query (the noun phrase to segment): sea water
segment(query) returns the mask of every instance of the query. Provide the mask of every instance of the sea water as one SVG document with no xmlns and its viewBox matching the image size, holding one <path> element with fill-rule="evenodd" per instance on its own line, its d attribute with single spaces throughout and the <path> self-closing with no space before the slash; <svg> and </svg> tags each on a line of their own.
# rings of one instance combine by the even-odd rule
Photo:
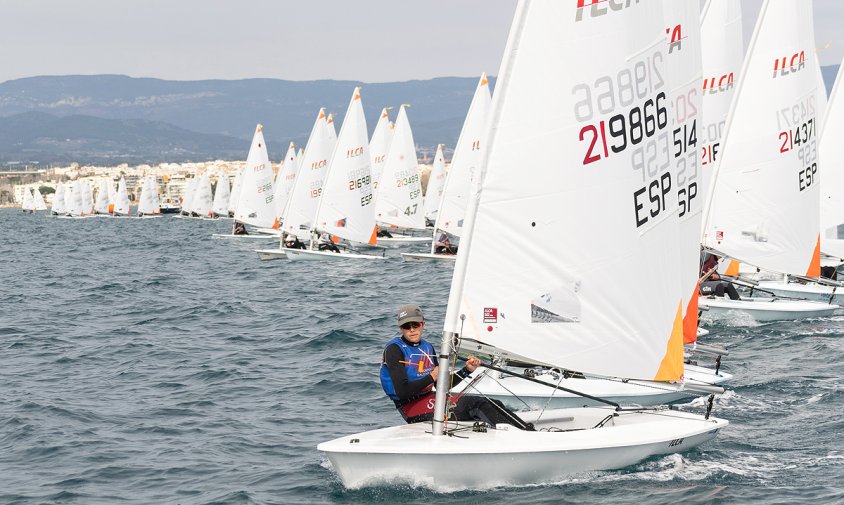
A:
<svg viewBox="0 0 844 505">
<path fill-rule="evenodd" d="M 715 400 L 713 414 L 732 422 L 714 441 L 684 454 L 655 457 L 621 470 L 581 474 L 550 485 L 441 493 L 403 486 L 345 491 L 316 445 L 336 437 L 402 422 L 377 382 L 382 345 L 395 334 L 395 311 L 403 303 L 420 303 L 429 321 L 427 338 L 438 345 L 453 266 L 449 263 L 404 263 L 394 249 L 383 262 L 320 263 L 259 260 L 252 249 L 274 245 L 252 240 L 213 240 L 210 234 L 228 232 L 232 222 L 162 218 L 147 220 L 100 218 L 65 220 L 0 208 L 0 470 L 0 503 L 146 504 L 269 503 L 551 503 L 675 504 L 710 503 L 809 504 L 844 503 L 844 393 L 844 317 L 759 325 L 736 322 L 714 326 L 704 343 L 730 348 L 722 367 L 736 376 L 727 393 Z M 685 408 L 704 411 L 702 399 Z"/>
</svg>

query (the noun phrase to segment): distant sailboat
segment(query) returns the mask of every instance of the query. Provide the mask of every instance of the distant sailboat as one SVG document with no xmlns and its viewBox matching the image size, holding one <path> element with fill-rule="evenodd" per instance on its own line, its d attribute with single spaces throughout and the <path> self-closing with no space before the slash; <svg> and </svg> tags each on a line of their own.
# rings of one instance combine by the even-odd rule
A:
<svg viewBox="0 0 844 505">
<path fill-rule="evenodd" d="M 23 199 L 21 208 L 23 213 L 27 213 L 32 214 L 34 211 L 34 201 L 32 193 L 31 194 L 30 189 L 25 187 L 23 193 Z"/>
<path fill-rule="evenodd" d="M 228 217 L 228 205 L 231 193 L 228 176 L 222 171 L 217 177 L 216 185 L 212 207 L 212 212 L 215 217 Z"/>
<path fill-rule="evenodd" d="M 157 196 L 157 186 L 155 180 L 155 176 L 146 176 L 143 180 L 142 187 L 139 199 L 137 214 L 138 217 L 150 218 L 160 216 L 160 209 Z"/>
<path fill-rule="evenodd" d="M 376 221 L 384 228 L 389 230 L 393 237 L 378 241 L 382 243 L 404 241 L 428 241 L 429 237 L 417 237 L 410 235 L 393 234 L 394 230 L 398 232 L 407 231 L 425 231 L 425 223 L 421 182 L 414 140 L 406 110 L 406 105 L 402 105 L 399 111 L 393 136 L 379 184 L 375 205 Z"/>
<path fill-rule="evenodd" d="M 109 201 L 109 196 L 111 192 L 109 188 L 111 181 L 103 177 L 100 182 L 96 200 L 94 207 L 94 213 L 98 215 L 106 215 L 111 213 Z"/>
<path fill-rule="evenodd" d="M 51 215 L 56 216 L 60 216 L 66 214 L 65 197 L 66 186 L 63 182 L 58 182 L 53 198 L 51 210 Z"/>
<path fill-rule="evenodd" d="M 488 79 L 485 73 L 480 77 L 456 145 L 450 168 L 447 175 L 433 232 L 433 239 L 431 249 L 428 253 L 402 253 L 402 259 L 407 260 L 423 261 L 434 260 L 454 261 L 457 257 L 454 253 L 461 235 L 466 211 L 473 187 L 473 180 L 476 184 L 482 158 L 484 144 L 482 140 L 491 103 L 491 96 Z M 436 252 L 439 246 L 441 251 L 451 249 L 450 253 L 446 254 Z M 452 249 L 443 243 L 446 238 Z"/>
<path fill-rule="evenodd" d="M 444 144 L 439 144 L 434 158 L 427 185 L 423 208 L 424 208 L 426 224 L 434 225 L 443 193 L 446 177 L 446 172 L 443 151 Z"/>
<path fill-rule="evenodd" d="M 131 213 L 130 204 L 125 180 L 123 176 L 121 176 L 118 183 L 118 187 L 115 199 L 112 215 L 117 216 L 129 216 Z"/>
<path fill-rule="evenodd" d="M 35 187 L 37 188 L 33 188 L 33 196 L 34 210 L 37 211 L 43 210 L 47 210 L 47 207 L 42 195 L 41 194 L 39 188 Z"/>
<path fill-rule="evenodd" d="M 816 123 L 817 85 L 814 63 L 814 33 L 811 1 L 774 2 L 765 0 L 744 63 L 735 97 L 731 106 L 708 203 L 704 232 L 704 245 L 719 256 L 725 256 L 767 271 L 817 279 L 820 273 L 819 192 L 818 179 L 820 174 L 815 145 L 818 132 Z M 707 318 L 716 319 L 734 313 L 746 314 L 759 321 L 791 319 L 831 315 L 839 306 L 814 302 L 765 298 L 732 300 L 721 297 L 701 297 L 699 306 L 708 308 Z M 794 115 L 781 113 L 796 107 Z"/>
<path fill-rule="evenodd" d="M 331 159 L 314 220 L 313 237 L 323 234 L 346 240 L 353 244 L 376 245 L 376 233 L 371 176 L 371 161 L 368 149 L 368 133 L 361 100 L 360 88 L 354 89 Z M 320 248 L 316 240 L 311 238 L 309 249 L 283 249 L 290 260 L 384 259 L 382 255 L 363 254 L 348 250 L 336 251 Z"/>
<path fill-rule="evenodd" d="M 373 189 L 377 199 L 377 191 L 380 179 L 386 159 L 392 137 L 393 128 L 389 120 L 388 110 L 392 109 L 392 107 L 387 107 L 382 109 L 380 116 L 373 133 L 369 144 L 372 168 Z"/>
<path fill-rule="evenodd" d="M 242 174 L 241 184 L 235 209 L 233 229 L 231 234 L 212 234 L 213 238 L 231 238 L 276 239 L 278 235 L 237 233 L 241 230 L 245 231 L 245 225 L 261 228 L 278 228 L 278 221 L 275 216 L 273 200 L 273 172 L 262 130 L 262 125 L 258 124 L 255 131 L 247 158 L 247 162 Z"/>
</svg>

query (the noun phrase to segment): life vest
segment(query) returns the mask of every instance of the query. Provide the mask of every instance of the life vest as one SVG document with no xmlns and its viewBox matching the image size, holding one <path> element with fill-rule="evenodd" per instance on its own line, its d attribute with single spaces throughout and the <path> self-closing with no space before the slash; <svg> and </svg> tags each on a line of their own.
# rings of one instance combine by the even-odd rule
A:
<svg viewBox="0 0 844 505">
<path fill-rule="evenodd" d="M 403 361 L 409 382 L 416 381 L 430 374 L 431 370 L 436 366 L 436 355 L 433 346 L 422 339 L 418 345 L 411 345 L 406 342 L 399 336 L 392 338 L 386 345 L 384 350 L 391 345 L 396 344 L 401 348 L 404 357 Z M 380 370 L 380 379 L 383 390 L 389 397 L 395 401 L 401 401 L 396 393 L 394 385 L 387 366 L 382 357 L 382 362 Z M 434 385 L 431 385 L 423 394 L 427 391 L 431 389 Z"/>
</svg>

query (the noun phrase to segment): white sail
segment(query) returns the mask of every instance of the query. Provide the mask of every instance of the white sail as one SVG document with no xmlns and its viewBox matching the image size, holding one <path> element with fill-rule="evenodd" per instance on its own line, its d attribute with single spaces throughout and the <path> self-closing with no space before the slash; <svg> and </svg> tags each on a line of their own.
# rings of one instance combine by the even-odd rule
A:
<svg viewBox="0 0 844 505">
<path fill-rule="evenodd" d="M 110 192 L 109 188 L 110 182 L 107 178 L 101 178 L 94 208 L 94 212 L 98 214 L 109 214 L 109 196 Z"/>
<path fill-rule="evenodd" d="M 484 135 L 491 102 L 491 96 L 487 77 L 485 72 L 479 80 L 456 146 L 443 192 L 443 196 L 435 225 L 434 236 L 441 230 L 457 237 L 462 236 L 462 229 L 473 179 L 477 179 L 483 153 L 482 135 Z"/>
<path fill-rule="evenodd" d="M 338 138 L 334 121 L 334 117 L 333 113 L 328 114 L 326 121 L 326 133 L 328 141 L 328 149 L 329 153 L 333 153 L 336 143 Z"/>
<path fill-rule="evenodd" d="M 228 216 L 228 205 L 231 191 L 229 185 L 229 180 L 227 175 L 221 172 L 218 176 L 213 200 L 212 209 L 213 214 L 219 216 Z"/>
<path fill-rule="evenodd" d="M 159 191 L 159 187 L 156 175 L 151 175 L 147 177 L 149 180 L 152 203 L 153 210 L 153 214 L 161 214 L 161 205 Z"/>
<path fill-rule="evenodd" d="M 67 215 L 73 215 L 75 206 L 75 194 L 76 186 L 75 182 L 71 182 L 69 181 L 66 185 L 64 195 L 64 213 Z"/>
<path fill-rule="evenodd" d="M 393 136 L 381 177 L 375 205 L 376 220 L 381 223 L 407 229 L 425 229 L 422 195 L 421 180 L 418 168 L 415 146 L 411 129 L 404 104 L 399 111 Z"/>
<path fill-rule="evenodd" d="M 159 213 L 159 208 L 156 206 L 154 194 L 158 191 L 155 186 L 154 178 L 148 176 L 143 179 L 141 191 L 139 199 L 137 213 L 140 215 L 154 215 Z"/>
<path fill-rule="evenodd" d="M 108 184 L 108 202 L 111 210 L 113 206 L 117 199 L 117 194 L 115 186 L 109 177 Z M 111 213 L 113 210 L 108 211 Z"/>
<path fill-rule="evenodd" d="M 130 204 L 125 180 L 122 175 L 119 180 L 114 205 L 113 214 L 120 215 L 130 215 Z"/>
<path fill-rule="evenodd" d="M 819 166 L 817 158 L 817 82 L 815 74 L 814 32 L 812 1 L 772 2 L 767 0 L 763 5 L 745 61 L 727 123 L 704 232 L 707 246 L 735 259 L 770 271 L 818 277 L 819 273 Z"/>
<path fill-rule="evenodd" d="M 676 167 L 677 176 L 675 189 L 679 205 L 680 230 L 677 239 L 682 252 L 683 267 L 680 280 L 684 304 L 684 342 L 691 343 L 697 339 L 698 317 L 698 285 L 700 265 L 700 242 L 702 231 L 703 210 L 709 182 L 708 176 L 702 173 L 700 163 L 699 139 L 701 139 L 701 89 L 702 79 L 700 13 L 700 0 L 664 0 L 665 27 L 668 34 L 666 64 L 669 75 L 669 113 L 672 135 L 672 160 Z"/>
<path fill-rule="evenodd" d="M 389 119 L 388 111 L 392 108 L 383 108 L 373 133 L 369 144 L 372 167 L 373 191 L 377 193 L 378 184 L 381 176 L 392 136 L 392 128 Z"/>
<path fill-rule="evenodd" d="M 34 211 L 34 201 L 33 196 L 29 188 L 24 188 L 23 196 L 22 207 L 21 207 L 23 211 Z"/>
<path fill-rule="evenodd" d="M 240 222 L 258 227 L 278 227 L 278 221 L 275 216 L 273 201 L 273 173 L 262 131 L 262 125 L 258 124 L 256 128 L 241 181 L 241 187 L 234 219 Z"/>
<path fill-rule="evenodd" d="M 522 2 L 516 26 L 509 39 L 492 106 L 479 192 L 470 202 L 447 309 L 445 331 L 460 334 L 463 349 L 471 349 L 475 341 L 532 361 L 600 375 L 676 381 L 683 376 L 681 291 L 679 280 L 683 252 L 677 241 L 678 228 L 675 167 L 671 162 L 666 36 L 661 2 L 630 3 L 597 16 L 568 2 Z M 607 41 L 592 50 L 583 50 L 586 40 Z M 501 237 L 520 247 L 504 247 Z"/>
<path fill-rule="evenodd" d="M 837 226 L 844 223 L 844 194 L 840 191 L 844 184 L 844 168 L 842 164 L 844 160 L 844 143 L 841 138 L 844 133 L 844 96 L 840 96 L 842 92 L 842 67 L 840 67 L 828 103 L 825 116 L 825 122 L 820 137 L 818 145 L 820 159 L 826 168 L 821 186 L 820 215 L 820 228 L 825 238 L 838 239 Z M 828 247 L 823 247 L 825 253 Z"/>
<path fill-rule="evenodd" d="M 427 185 L 426 192 L 424 196 L 424 215 L 427 220 L 435 220 L 442 196 L 446 177 L 445 163 L 442 150 L 444 145 L 439 144 L 433 162 Z"/>
<path fill-rule="evenodd" d="M 354 89 L 329 166 L 323 187 L 323 191 L 314 220 L 314 227 L 319 232 L 326 232 L 353 242 L 375 244 L 376 240 L 374 205 L 372 191 L 371 168 L 367 127 L 359 88 Z"/>
<path fill-rule="evenodd" d="M 193 211 L 194 202 L 193 204 L 194 197 L 198 183 L 198 177 L 194 176 L 195 177 L 185 180 L 185 187 L 182 195 L 181 208 L 181 212 L 189 216 Z"/>
<path fill-rule="evenodd" d="M 90 183 L 88 180 L 84 180 L 83 183 L 83 211 L 84 215 L 89 215 L 93 214 L 94 204 L 93 195 L 93 191 Z"/>
<path fill-rule="evenodd" d="M 191 203 L 191 211 L 202 217 L 212 217 L 212 203 L 213 198 L 211 182 L 207 171 L 198 178 L 197 185 L 194 192 Z"/>
<path fill-rule="evenodd" d="M 320 109 L 303 154 L 300 158 L 298 173 L 284 213 L 282 230 L 288 234 L 292 234 L 306 240 L 310 239 L 310 231 L 312 227 L 312 220 L 315 215 L 318 203 L 322 190 L 323 181 L 331 152 L 328 148 L 328 137 L 326 133 L 326 122 L 324 109 Z"/>
<path fill-rule="evenodd" d="M 243 169 L 238 171 L 235 175 L 232 186 L 228 205 L 227 207 L 229 214 L 233 215 L 235 212 L 242 185 L 241 183 L 242 179 Z"/>
<path fill-rule="evenodd" d="M 701 19 L 702 62 L 703 72 L 702 124 L 699 130 L 700 135 L 701 169 L 707 188 L 720 152 L 727 116 L 736 88 L 744 56 L 741 4 L 740 0 L 709 0 L 704 8 Z M 710 193 L 705 189 L 698 194 L 704 197 Z"/>
<path fill-rule="evenodd" d="M 66 212 L 65 201 L 65 191 L 66 185 L 61 182 L 59 182 L 56 187 L 56 191 L 53 196 L 51 211 L 53 214 L 60 215 L 64 214 Z"/>
<path fill-rule="evenodd" d="M 39 210 L 47 210 L 47 207 L 42 195 L 41 194 L 39 188 L 33 188 L 33 192 L 34 210 L 38 211 Z"/>
<path fill-rule="evenodd" d="M 295 144 L 291 142 L 282 164 L 276 177 L 274 201 L 276 212 L 276 217 L 282 221 L 284 211 L 295 181 L 296 176 L 298 172 L 298 161 L 297 161 Z"/>
</svg>

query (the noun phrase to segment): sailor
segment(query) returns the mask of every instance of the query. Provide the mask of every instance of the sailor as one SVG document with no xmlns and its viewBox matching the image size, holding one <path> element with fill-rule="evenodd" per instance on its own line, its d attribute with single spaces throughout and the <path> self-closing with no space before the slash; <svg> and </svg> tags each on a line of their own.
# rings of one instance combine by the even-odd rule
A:
<svg viewBox="0 0 844 505">
<path fill-rule="evenodd" d="M 388 230 L 378 227 L 377 230 L 377 235 L 376 233 L 377 238 L 393 238 L 393 236 Z"/>
<path fill-rule="evenodd" d="M 390 340 L 383 351 L 380 378 L 383 390 L 393 401 L 404 419 L 409 423 L 432 421 L 435 399 L 434 388 L 439 371 L 436 353 L 432 345 L 422 338 L 425 322 L 421 309 L 418 305 L 403 305 L 398 312 L 398 323 L 401 334 Z M 451 396 L 452 409 L 450 419 L 465 421 L 479 420 L 493 427 L 500 423 L 510 424 L 522 429 L 533 430 L 533 426 L 525 422 L 498 402 L 483 397 L 465 394 Z M 464 367 L 451 375 L 452 387 L 468 377 L 480 365 L 480 360 L 474 356 L 469 356 Z"/>
<path fill-rule="evenodd" d="M 285 247 L 289 249 L 307 249 L 304 243 L 300 241 L 296 235 L 288 234 L 285 239 Z"/>
<path fill-rule="evenodd" d="M 434 245 L 434 253 L 437 254 L 453 255 L 457 253 L 457 247 L 451 244 L 447 234 L 444 232 L 440 232 L 437 236 Z"/>
<path fill-rule="evenodd" d="M 318 251 L 329 251 L 337 253 L 341 252 L 337 246 L 332 240 L 329 234 L 324 232 L 320 235 L 318 243 Z"/>
<path fill-rule="evenodd" d="M 701 278 L 700 289 L 700 294 L 706 296 L 711 296 L 724 297 L 725 293 L 732 300 L 738 300 L 740 297 L 735 287 L 732 283 L 723 280 L 717 272 L 717 268 L 720 258 L 716 255 L 704 252 L 704 261 L 700 273 Z"/>
<path fill-rule="evenodd" d="M 248 233 L 244 224 L 240 222 L 236 221 L 235 220 L 233 227 L 233 232 L 232 230 L 233 235 L 248 235 Z"/>
</svg>

